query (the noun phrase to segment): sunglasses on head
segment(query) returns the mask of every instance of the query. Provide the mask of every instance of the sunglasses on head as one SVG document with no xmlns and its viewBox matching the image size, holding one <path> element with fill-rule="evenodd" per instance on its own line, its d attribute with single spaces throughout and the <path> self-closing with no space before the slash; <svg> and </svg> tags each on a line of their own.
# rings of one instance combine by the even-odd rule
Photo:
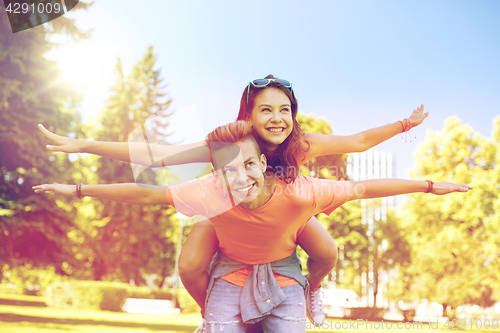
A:
<svg viewBox="0 0 500 333">
<path fill-rule="evenodd" d="M 274 81 L 279 83 L 288 88 L 292 91 L 292 84 L 288 80 L 280 79 L 254 79 L 248 84 L 247 95 L 247 105 L 248 103 L 250 85 L 252 85 L 257 88 L 261 88 L 266 86 L 270 84 L 270 83 Z"/>
</svg>

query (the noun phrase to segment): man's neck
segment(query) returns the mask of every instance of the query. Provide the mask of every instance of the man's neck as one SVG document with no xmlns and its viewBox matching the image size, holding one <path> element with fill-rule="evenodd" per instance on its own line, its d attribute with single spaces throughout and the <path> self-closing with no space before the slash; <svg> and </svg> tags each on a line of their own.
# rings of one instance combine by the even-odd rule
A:
<svg viewBox="0 0 500 333">
<path fill-rule="evenodd" d="M 246 209 L 251 210 L 259 208 L 266 204 L 270 200 L 274 193 L 276 186 L 278 183 L 278 179 L 272 171 L 271 171 L 264 174 L 264 185 L 263 190 L 259 194 L 255 200 L 250 203 L 246 204 L 247 203 L 241 203 L 240 206 Z"/>
</svg>

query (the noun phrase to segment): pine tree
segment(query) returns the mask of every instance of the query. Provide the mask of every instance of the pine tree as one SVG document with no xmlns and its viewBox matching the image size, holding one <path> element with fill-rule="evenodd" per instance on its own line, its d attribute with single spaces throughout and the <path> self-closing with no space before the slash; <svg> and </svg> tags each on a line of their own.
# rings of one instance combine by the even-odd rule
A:
<svg viewBox="0 0 500 333">
<path fill-rule="evenodd" d="M 35 266 L 54 265 L 59 274 L 65 274 L 64 267 L 73 260 L 71 244 L 66 235 L 73 225 L 74 212 L 69 204 L 72 200 L 65 199 L 57 200 L 55 205 L 52 197 L 35 195 L 30 187 L 45 182 L 63 182 L 72 178 L 73 169 L 67 156 L 56 156 L 45 149 L 45 140 L 37 128 L 38 123 L 48 124 L 49 128 L 65 136 L 79 126 L 79 117 L 75 109 L 81 99 L 77 89 L 59 79 L 62 75 L 56 63 L 45 58 L 45 54 L 57 45 L 49 41 L 56 34 L 62 34 L 74 39 L 86 38 L 86 34 L 79 30 L 72 21 L 62 17 L 45 25 L 15 34 L 11 31 L 4 5 L 0 7 L 0 268 L 6 263 L 13 267 L 30 263 Z M 79 8 L 87 8 L 84 3 Z"/>
<path fill-rule="evenodd" d="M 93 205 L 93 215 L 77 217 L 82 228 L 90 223 L 86 238 L 92 253 L 91 266 L 94 278 L 98 280 L 105 279 L 109 280 L 118 279 L 128 283 L 132 279 L 138 284 L 144 284 L 146 275 L 154 274 L 158 276 L 157 284 L 161 285 L 165 277 L 171 274 L 174 264 L 176 225 L 172 223 L 171 216 L 175 211 L 171 208 L 152 206 L 141 206 L 108 201 L 89 199 L 86 204 Z M 127 141 L 131 132 L 153 118 L 162 120 L 148 127 L 148 136 L 158 143 L 167 144 L 168 109 L 171 102 L 160 77 L 160 71 L 156 69 L 156 60 L 151 45 L 142 59 L 133 66 L 129 75 L 124 75 L 120 60 L 118 59 L 115 72 L 116 80 L 107 103 L 100 113 L 98 124 L 88 130 L 87 136 L 102 141 Z M 105 158 L 88 157 L 84 162 L 90 170 L 95 170 L 94 181 L 100 183 L 118 183 L 135 181 L 130 164 Z M 145 172 L 141 177 L 141 182 L 158 184 L 157 174 Z"/>
</svg>

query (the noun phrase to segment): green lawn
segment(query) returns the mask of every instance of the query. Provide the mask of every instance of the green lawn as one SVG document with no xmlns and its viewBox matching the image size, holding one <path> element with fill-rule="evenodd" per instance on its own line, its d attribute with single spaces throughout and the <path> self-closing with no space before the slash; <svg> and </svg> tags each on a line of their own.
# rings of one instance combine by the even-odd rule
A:
<svg viewBox="0 0 500 333">
<path fill-rule="evenodd" d="M 41 298 L 22 296 L 14 296 L 5 297 L 1 295 L 0 300 L 0 333 L 51 333 L 70 332 L 93 333 L 110 333 L 117 332 L 121 333 L 184 332 L 192 332 L 201 322 L 200 314 L 156 315 L 150 315 L 132 314 L 103 311 L 93 311 L 59 310 L 40 306 Z M 426 323 L 411 328 L 408 322 L 405 329 L 402 323 L 357 323 L 353 320 L 352 324 L 347 320 L 328 319 L 326 323 L 328 329 L 309 329 L 308 332 L 369 332 L 373 333 L 385 331 L 426 332 L 450 332 L 441 324 L 439 328 L 431 327 Z M 1 305 L 14 300 L 27 302 L 38 306 Z M 500 332 L 500 329 L 491 329 L 475 330 L 467 329 L 468 332 Z M 403 328 L 397 329 L 398 324 Z"/>
<path fill-rule="evenodd" d="M 199 314 L 185 314 L 166 316 L 119 313 L 103 311 L 92 311 L 60 310 L 47 308 L 33 307 L 0 305 L 0 332 L 5 333 L 52 333 L 64 331 L 73 332 L 91 333 L 118 332 L 128 333 L 157 332 L 193 332 L 202 320 Z"/>
<path fill-rule="evenodd" d="M 35 296 L 21 295 L 13 294 L 10 294 L 6 295 L 0 295 L 0 305 L 12 305 L 23 306 L 42 307 L 46 307 L 46 305 L 43 297 Z"/>
</svg>

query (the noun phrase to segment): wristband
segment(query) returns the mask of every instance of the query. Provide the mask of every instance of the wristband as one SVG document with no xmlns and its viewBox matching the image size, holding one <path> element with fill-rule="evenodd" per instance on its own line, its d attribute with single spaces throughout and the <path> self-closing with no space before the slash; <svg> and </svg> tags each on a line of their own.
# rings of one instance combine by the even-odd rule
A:
<svg viewBox="0 0 500 333">
<path fill-rule="evenodd" d="M 403 121 L 399 120 L 397 121 L 401 123 L 402 129 L 402 133 L 405 132 L 409 131 L 412 127 L 411 122 L 409 119 L 405 118 Z"/>
<path fill-rule="evenodd" d="M 432 192 L 434 183 L 432 181 L 428 180 L 426 180 L 428 183 L 428 187 L 425 193 L 430 193 Z"/>
<path fill-rule="evenodd" d="M 402 127 L 402 131 L 400 134 L 401 138 L 403 138 L 402 133 L 409 133 L 408 132 L 409 130 L 413 128 L 413 127 L 410 120 L 407 118 L 406 118 L 401 121 L 402 120 L 398 120 Z M 407 142 L 407 134 L 405 136 L 405 142 Z M 411 137 L 410 135 L 410 142 L 412 142 Z M 415 137 L 416 139 L 416 135 L 415 133 Z"/>
<path fill-rule="evenodd" d="M 76 185 L 76 189 L 77 197 L 81 199 L 84 197 L 81 192 L 81 188 L 83 184 L 81 183 L 80 183 Z"/>
</svg>

